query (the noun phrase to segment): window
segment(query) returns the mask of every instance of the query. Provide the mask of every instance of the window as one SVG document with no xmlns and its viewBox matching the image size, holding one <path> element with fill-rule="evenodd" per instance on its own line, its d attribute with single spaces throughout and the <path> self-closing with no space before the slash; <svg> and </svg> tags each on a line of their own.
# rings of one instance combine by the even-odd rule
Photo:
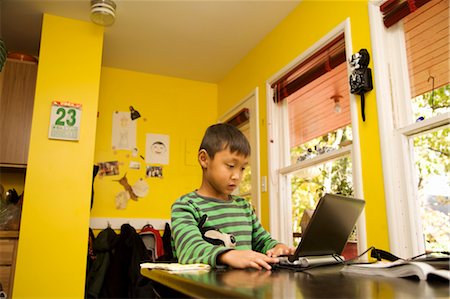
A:
<svg viewBox="0 0 450 299">
<path fill-rule="evenodd" d="M 402 257 L 410 257 L 429 251 L 448 251 L 450 242 L 450 171 L 449 125 L 450 113 L 450 83 L 449 10 L 449 0 L 420 1 L 420 7 L 414 7 L 415 1 L 408 1 L 412 7 L 401 17 L 387 24 L 382 22 L 383 10 L 391 1 L 369 4 L 373 45 L 375 79 L 377 83 L 377 98 L 385 184 L 391 251 Z"/>
<path fill-rule="evenodd" d="M 340 194 L 357 197 L 361 189 L 360 178 L 356 175 L 360 171 L 354 171 L 359 165 L 359 156 L 353 148 L 358 148 L 354 132 L 357 128 L 352 123 L 352 115 L 356 114 L 356 109 L 350 102 L 351 97 L 348 84 L 348 66 L 346 57 L 352 54 L 344 33 L 346 26 L 345 22 L 299 57 L 291 70 L 284 70 L 274 79 L 269 82 L 272 98 L 268 98 L 269 148 L 269 180 L 271 188 L 270 198 L 271 210 L 271 232 L 274 237 L 290 245 L 297 245 L 302 232 L 319 199 L 326 193 Z M 361 248 L 365 247 L 365 236 L 361 236 Z M 281 223 L 272 219 L 284 219 Z M 353 239 L 358 238 L 356 229 Z"/>
</svg>

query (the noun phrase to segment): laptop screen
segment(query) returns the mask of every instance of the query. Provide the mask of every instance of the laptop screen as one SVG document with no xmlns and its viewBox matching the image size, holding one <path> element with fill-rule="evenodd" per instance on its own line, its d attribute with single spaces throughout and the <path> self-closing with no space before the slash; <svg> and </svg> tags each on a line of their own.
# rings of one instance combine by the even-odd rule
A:
<svg viewBox="0 0 450 299">
<path fill-rule="evenodd" d="M 304 232 L 302 232 L 302 237 L 294 255 L 288 259 L 292 262 L 300 257 L 336 254 L 340 256 L 363 209 L 365 204 L 364 200 L 339 195 L 329 194 L 325 194 L 319 201 L 315 210 Z"/>
</svg>

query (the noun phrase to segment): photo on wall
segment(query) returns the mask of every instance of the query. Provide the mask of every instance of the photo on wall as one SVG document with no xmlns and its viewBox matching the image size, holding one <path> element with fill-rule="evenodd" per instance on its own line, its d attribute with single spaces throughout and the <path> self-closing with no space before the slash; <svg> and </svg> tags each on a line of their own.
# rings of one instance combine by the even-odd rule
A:
<svg viewBox="0 0 450 299">
<path fill-rule="evenodd" d="M 146 169 L 146 177 L 161 178 L 163 178 L 163 168 L 160 166 L 147 166 Z"/>
<path fill-rule="evenodd" d="M 111 176 L 118 175 L 119 173 L 119 165 L 118 161 L 109 161 L 107 162 L 100 162 L 98 163 L 99 169 L 98 175 L 101 176 Z"/>
</svg>

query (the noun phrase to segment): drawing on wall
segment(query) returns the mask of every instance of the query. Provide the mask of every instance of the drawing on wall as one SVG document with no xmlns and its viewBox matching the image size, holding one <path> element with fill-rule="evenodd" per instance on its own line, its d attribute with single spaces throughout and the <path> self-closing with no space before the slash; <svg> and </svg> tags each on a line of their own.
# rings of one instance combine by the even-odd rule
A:
<svg viewBox="0 0 450 299">
<path fill-rule="evenodd" d="M 149 177 L 159 178 L 163 178 L 163 168 L 160 166 L 147 166 L 146 169 L 146 176 Z"/>
<path fill-rule="evenodd" d="M 112 149 L 117 150 L 133 150 L 136 146 L 136 122 L 131 121 L 130 112 L 119 112 L 117 111 L 113 113 L 112 124 Z"/>
<path fill-rule="evenodd" d="M 98 176 L 109 176 L 118 175 L 119 173 L 119 165 L 118 161 L 110 161 L 106 162 L 98 162 L 99 170 Z"/>
<path fill-rule="evenodd" d="M 153 134 L 146 134 L 146 162 L 150 164 L 161 164 L 165 165 L 169 164 L 169 135 Z"/>
</svg>

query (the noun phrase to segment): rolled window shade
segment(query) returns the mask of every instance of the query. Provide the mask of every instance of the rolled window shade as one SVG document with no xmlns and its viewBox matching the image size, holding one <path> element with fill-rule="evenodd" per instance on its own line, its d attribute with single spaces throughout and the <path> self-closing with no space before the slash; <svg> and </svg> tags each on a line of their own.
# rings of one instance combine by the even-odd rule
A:
<svg viewBox="0 0 450 299">
<path fill-rule="evenodd" d="M 294 68 L 270 86 L 274 89 L 274 97 L 273 99 L 275 103 L 281 102 L 284 99 L 303 87 L 335 68 L 346 61 L 345 45 L 344 34 L 342 33 L 325 46 Z"/>
<path fill-rule="evenodd" d="M 238 127 L 248 122 L 249 121 L 250 113 L 248 108 L 244 108 L 241 110 L 233 116 L 228 120 L 225 122 L 232 125 Z"/>
<path fill-rule="evenodd" d="M 411 13 L 415 11 L 420 7 L 424 5 L 431 0 L 386 0 L 380 7 L 380 11 L 382 12 L 384 25 L 388 28 L 392 26 L 405 17 Z"/>
</svg>

